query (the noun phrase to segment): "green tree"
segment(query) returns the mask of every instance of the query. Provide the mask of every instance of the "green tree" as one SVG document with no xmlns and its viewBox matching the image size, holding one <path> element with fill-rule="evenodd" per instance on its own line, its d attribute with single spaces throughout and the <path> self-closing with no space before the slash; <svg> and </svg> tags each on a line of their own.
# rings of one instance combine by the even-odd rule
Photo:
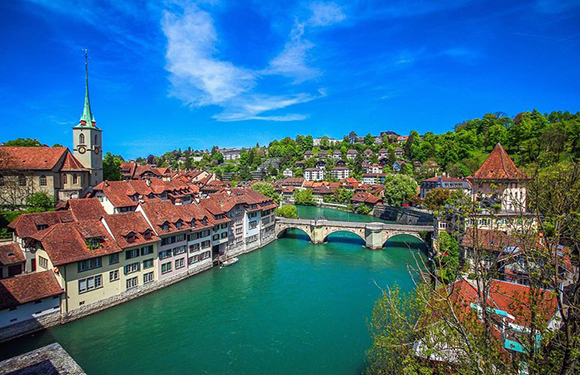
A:
<svg viewBox="0 0 580 375">
<path fill-rule="evenodd" d="M 297 211 L 297 207 L 294 205 L 284 205 L 281 207 L 277 208 L 275 212 L 276 216 L 293 219 L 296 219 L 298 216 Z"/>
<path fill-rule="evenodd" d="M 252 189 L 274 200 L 274 202 L 278 204 L 280 201 L 280 197 L 279 193 L 275 191 L 273 185 L 267 182 L 258 182 L 252 185 Z"/>
<path fill-rule="evenodd" d="M 53 197 L 44 192 L 38 192 L 33 194 L 26 197 L 26 204 L 29 208 L 30 211 L 36 212 L 40 212 L 47 211 L 53 208 L 55 203 Z"/>
<path fill-rule="evenodd" d="M 424 202 L 425 206 L 430 210 L 434 211 L 442 209 L 449 198 L 451 194 L 450 190 L 448 189 L 435 188 L 428 192 L 425 198 Z"/>
<path fill-rule="evenodd" d="M 386 203 L 393 206 L 400 206 L 411 196 L 417 194 L 417 183 L 411 176 L 400 174 L 388 175 L 385 180 L 384 198 Z"/>
<path fill-rule="evenodd" d="M 123 180 L 123 176 L 121 170 L 121 163 L 123 160 L 121 156 L 112 154 L 108 151 L 103 159 L 103 174 L 104 180 L 113 181 L 119 181 Z"/>
<path fill-rule="evenodd" d="M 294 200 L 295 204 L 299 205 L 303 205 L 310 206 L 315 205 L 311 189 L 298 189 L 294 191 Z"/>
<path fill-rule="evenodd" d="M 3 144 L 4 146 L 17 147 L 41 147 L 42 145 L 38 140 L 29 138 L 19 138 L 17 139 L 8 141 Z"/>
</svg>

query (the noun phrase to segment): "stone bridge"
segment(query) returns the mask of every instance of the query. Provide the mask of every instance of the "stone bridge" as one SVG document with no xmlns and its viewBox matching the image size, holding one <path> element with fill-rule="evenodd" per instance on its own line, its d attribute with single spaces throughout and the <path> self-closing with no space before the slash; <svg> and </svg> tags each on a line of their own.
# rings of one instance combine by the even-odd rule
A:
<svg viewBox="0 0 580 375">
<path fill-rule="evenodd" d="M 427 245 L 437 249 L 436 233 L 432 225 L 411 225 L 393 224 L 378 222 L 372 222 L 368 223 L 360 222 L 332 221 L 325 220 L 291 219 L 276 217 L 276 235 L 279 237 L 283 235 L 286 230 L 295 228 L 303 231 L 308 235 L 312 243 L 317 244 L 324 243 L 330 234 L 338 232 L 347 232 L 354 233 L 364 240 L 367 248 L 374 249 L 381 249 L 388 240 L 393 237 L 399 235 L 409 235 L 417 238 L 423 240 L 418 232 L 432 232 L 432 243 Z"/>
</svg>

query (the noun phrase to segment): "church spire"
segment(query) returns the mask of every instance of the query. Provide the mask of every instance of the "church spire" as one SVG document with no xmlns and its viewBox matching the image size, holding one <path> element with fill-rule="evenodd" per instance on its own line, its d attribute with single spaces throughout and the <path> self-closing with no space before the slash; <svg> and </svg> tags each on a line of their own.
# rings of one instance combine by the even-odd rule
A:
<svg viewBox="0 0 580 375">
<path fill-rule="evenodd" d="M 84 106 L 83 113 L 80 119 L 80 126 L 96 127 L 95 119 L 91 111 L 89 96 L 88 77 L 88 50 L 86 49 L 84 50 L 85 62 L 85 75 L 86 83 L 85 81 L 86 86 Z"/>
</svg>

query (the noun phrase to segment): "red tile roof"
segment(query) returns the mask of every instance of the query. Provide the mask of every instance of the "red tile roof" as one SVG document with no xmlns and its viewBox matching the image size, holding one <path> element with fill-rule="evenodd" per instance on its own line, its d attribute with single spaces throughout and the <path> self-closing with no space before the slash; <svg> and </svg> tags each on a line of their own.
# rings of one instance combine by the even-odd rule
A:
<svg viewBox="0 0 580 375">
<path fill-rule="evenodd" d="M 120 214 L 108 215 L 104 218 L 115 239 L 118 246 L 122 248 L 127 248 L 159 241 L 159 237 L 154 232 L 140 212 L 129 212 Z M 129 239 L 129 234 L 133 234 L 136 238 L 132 243 Z M 151 233 L 150 238 L 146 238 L 145 234 L 150 231 Z"/>
<path fill-rule="evenodd" d="M 83 199 L 71 199 L 67 201 L 66 206 L 70 211 L 75 220 L 99 220 L 107 214 L 100 202 L 97 198 L 85 198 Z"/>
<path fill-rule="evenodd" d="M 489 307 L 506 312 L 512 316 L 507 319 L 512 323 L 522 326 L 529 326 L 531 318 L 531 312 L 528 307 L 533 304 L 539 307 L 538 312 L 547 323 L 556 314 L 557 308 L 557 297 L 555 293 L 551 291 L 541 289 L 533 290 L 528 286 L 494 279 L 491 281 L 489 293 L 487 297 L 487 303 Z M 454 283 L 449 286 L 450 298 L 460 307 L 464 313 L 470 313 L 474 309 L 469 305 L 472 303 L 481 306 L 483 303 L 483 296 L 480 296 L 476 288 L 467 281 L 463 279 Z M 535 300 L 533 296 L 537 296 Z"/>
<path fill-rule="evenodd" d="M 39 272 L 19 275 L 8 279 L 0 280 L 0 310 L 11 308 L 33 301 L 62 294 L 63 291 L 52 271 Z"/>
<path fill-rule="evenodd" d="M 513 161 L 509 156 L 500 143 L 498 143 L 487 158 L 482 165 L 473 175 L 468 177 L 468 179 L 485 180 L 525 180 L 529 178 L 521 171 L 517 167 Z"/>
<path fill-rule="evenodd" d="M 63 147 L 4 147 L 0 147 L 0 169 L 31 170 L 52 170 L 63 157 L 68 150 L 67 148 Z"/>
<path fill-rule="evenodd" d="M 102 256 L 122 251 L 100 220 L 86 220 L 71 223 L 61 223 L 52 226 L 31 236 L 35 240 L 41 243 L 43 249 L 47 252 L 52 263 L 57 266 Z M 93 238 L 101 238 L 101 245 L 97 248 L 89 248 L 87 241 Z"/>
<path fill-rule="evenodd" d="M 62 165 L 60 169 L 62 171 L 68 171 L 72 172 L 77 171 L 81 172 L 84 171 L 88 171 L 73 155 L 68 149 L 66 151 L 64 160 Z"/>
<path fill-rule="evenodd" d="M 18 244 L 13 242 L 6 242 L 4 243 L 0 243 L 0 265 L 4 266 L 8 266 L 14 264 L 20 263 L 25 261 L 25 258 Z"/>
<path fill-rule="evenodd" d="M 40 228 L 47 227 L 60 223 L 74 222 L 74 219 L 70 211 L 51 211 L 53 212 L 34 213 L 21 215 L 9 224 L 9 227 L 15 230 L 17 236 L 21 238 L 26 238 L 40 231 Z"/>
</svg>

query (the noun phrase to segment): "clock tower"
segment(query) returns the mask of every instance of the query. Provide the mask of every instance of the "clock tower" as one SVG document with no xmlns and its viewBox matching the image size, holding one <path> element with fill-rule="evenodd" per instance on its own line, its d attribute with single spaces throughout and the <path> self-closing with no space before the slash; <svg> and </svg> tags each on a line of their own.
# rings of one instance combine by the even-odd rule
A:
<svg viewBox="0 0 580 375">
<path fill-rule="evenodd" d="M 85 97 L 83 113 L 80 119 L 79 124 L 73 127 L 73 148 L 74 156 L 82 163 L 85 168 L 89 170 L 89 186 L 92 187 L 103 181 L 102 150 L 102 130 L 97 127 L 94 117 L 91 111 L 89 96 L 88 77 L 88 51 L 85 49 Z"/>
</svg>

